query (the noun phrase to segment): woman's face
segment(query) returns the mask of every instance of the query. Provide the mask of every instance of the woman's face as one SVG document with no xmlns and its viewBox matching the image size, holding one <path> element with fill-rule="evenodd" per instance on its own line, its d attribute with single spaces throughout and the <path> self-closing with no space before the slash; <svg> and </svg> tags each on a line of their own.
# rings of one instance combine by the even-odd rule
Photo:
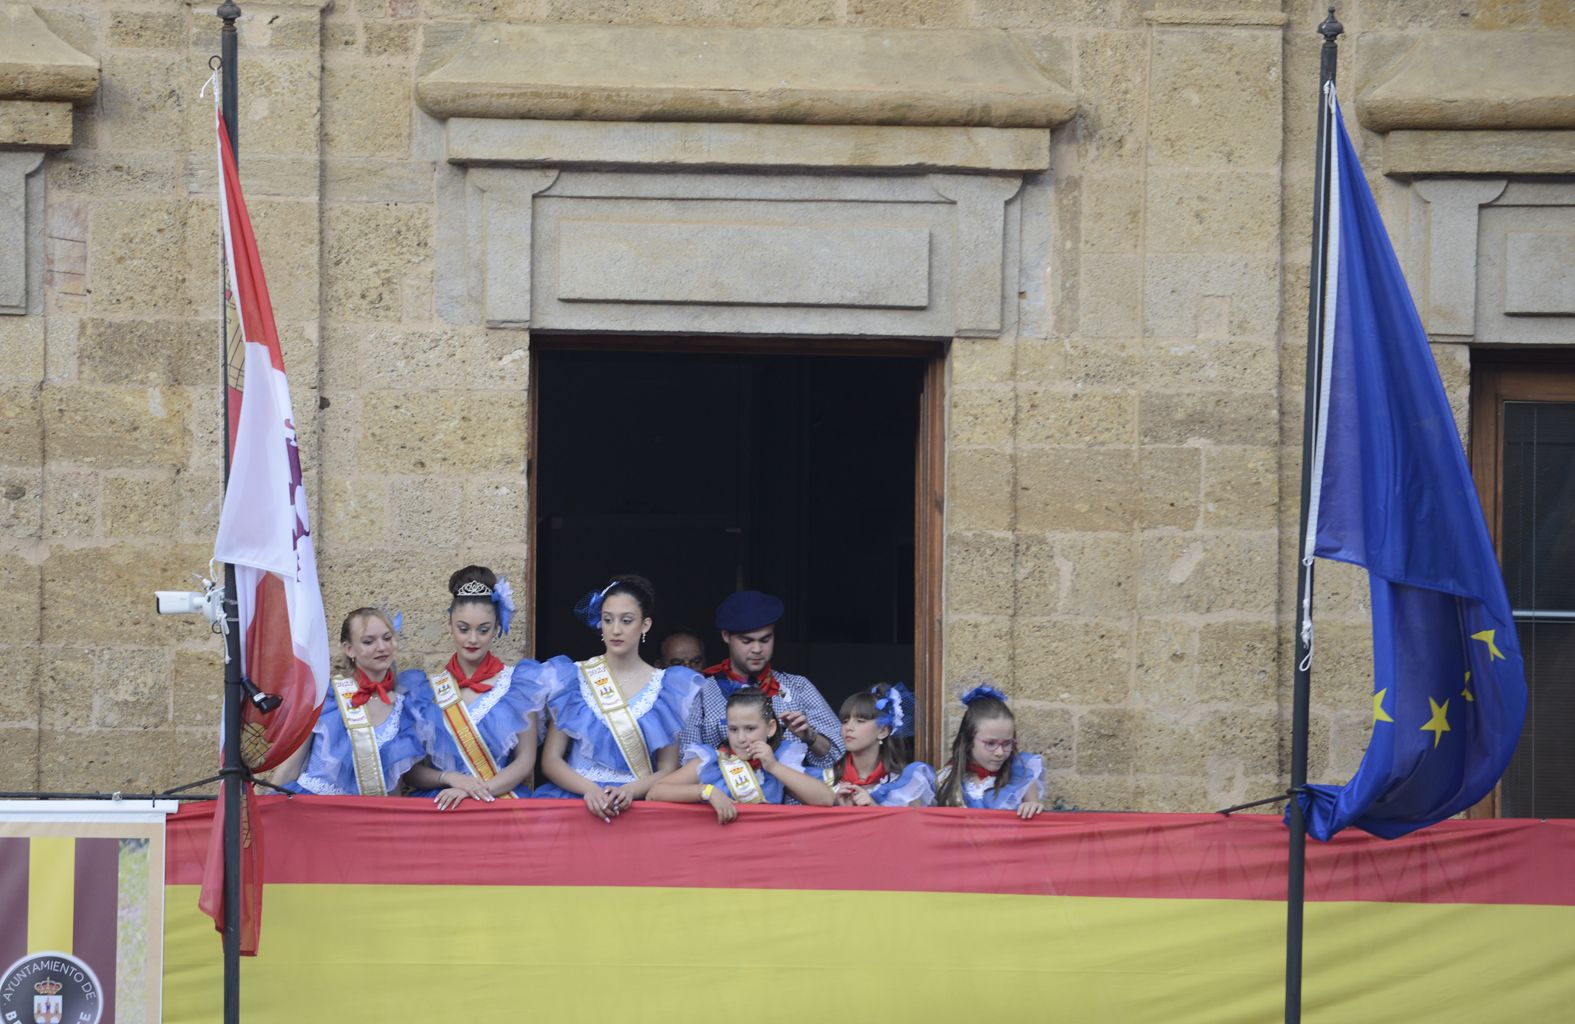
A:
<svg viewBox="0 0 1575 1024">
<path fill-rule="evenodd" d="M 1015 723 L 1011 718 L 998 717 L 982 720 L 976 723 L 976 730 L 969 752 L 970 760 L 991 772 L 998 772 L 1012 757 L 1015 747 Z"/>
<path fill-rule="evenodd" d="M 497 632 L 497 616 L 495 607 L 488 603 L 466 601 L 455 606 L 449 617 L 449 629 L 454 648 L 462 664 L 472 668 L 478 665 L 489 653 Z"/>
<path fill-rule="evenodd" d="M 868 718 L 857 715 L 851 715 L 842 722 L 842 737 L 848 753 L 862 753 L 877 745 L 891 733 L 889 727 L 878 726 L 874 718 Z"/>
<path fill-rule="evenodd" d="M 621 592 L 607 596 L 602 605 L 600 626 L 603 639 L 609 654 L 622 654 L 638 650 L 641 635 L 649 631 L 651 620 L 643 616 L 638 603 L 629 595 Z"/>
<path fill-rule="evenodd" d="M 397 638 L 391 626 L 378 615 L 365 615 L 351 621 L 350 640 L 342 645 L 343 653 L 353 665 L 371 679 L 380 679 L 387 673 L 393 662 L 397 649 Z"/>
<path fill-rule="evenodd" d="M 744 749 L 753 741 L 769 742 L 775 732 L 774 723 L 768 721 L 758 706 L 747 705 L 730 708 L 727 712 L 727 732 L 729 749 L 736 751 Z"/>
</svg>

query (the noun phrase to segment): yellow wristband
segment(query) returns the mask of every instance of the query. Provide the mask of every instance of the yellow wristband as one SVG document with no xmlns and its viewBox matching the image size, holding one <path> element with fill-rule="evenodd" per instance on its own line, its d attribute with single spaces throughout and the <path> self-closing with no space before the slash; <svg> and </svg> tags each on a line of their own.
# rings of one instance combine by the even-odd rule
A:
<svg viewBox="0 0 1575 1024">
<path fill-rule="evenodd" d="M 713 784 L 707 784 L 702 787 L 700 793 L 702 801 L 708 802 L 712 793 L 715 788 Z"/>
</svg>

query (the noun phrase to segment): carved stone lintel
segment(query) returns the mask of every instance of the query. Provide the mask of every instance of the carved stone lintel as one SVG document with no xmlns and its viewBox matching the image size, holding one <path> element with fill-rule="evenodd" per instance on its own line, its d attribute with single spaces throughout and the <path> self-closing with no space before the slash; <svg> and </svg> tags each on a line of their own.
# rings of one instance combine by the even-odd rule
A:
<svg viewBox="0 0 1575 1024">
<path fill-rule="evenodd" d="M 1425 289 L 1422 299 L 1422 318 L 1431 334 L 1467 337 L 1474 333 L 1476 310 L 1476 258 L 1479 207 L 1500 197 L 1508 181 L 1501 179 L 1445 179 L 1421 181 L 1415 185 L 1416 193 L 1425 203 Z"/>
</svg>

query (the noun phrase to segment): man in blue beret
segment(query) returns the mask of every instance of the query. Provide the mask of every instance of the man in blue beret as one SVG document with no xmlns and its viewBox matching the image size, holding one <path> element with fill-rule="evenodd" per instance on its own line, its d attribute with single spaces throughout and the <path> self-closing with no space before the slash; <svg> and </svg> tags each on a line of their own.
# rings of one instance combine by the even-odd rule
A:
<svg viewBox="0 0 1575 1024">
<path fill-rule="evenodd" d="M 727 696 L 745 686 L 756 686 L 772 698 L 783 725 L 808 747 L 805 766 L 828 769 L 843 753 L 840 721 L 809 679 L 773 668 L 775 626 L 785 610 L 781 599 L 750 589 L 728 596 L 717 609 L 716 624 L 728 649 L 728 657 L 703 671 L 707 679 L 692 707 L 689 721 L 679 740 L 685 750 L 693 743 L 718 748 L 725 742 L 725 709 Z"/>
</svg>

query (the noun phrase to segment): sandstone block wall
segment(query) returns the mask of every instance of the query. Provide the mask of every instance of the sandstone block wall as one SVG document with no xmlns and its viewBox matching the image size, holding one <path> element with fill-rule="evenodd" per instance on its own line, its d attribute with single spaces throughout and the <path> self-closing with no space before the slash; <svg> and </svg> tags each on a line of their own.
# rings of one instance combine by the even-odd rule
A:
<svg viewBox="0 0 1575 1024">
<path fill-rule="evenodd" d="M 1016 696 L 1024 745 L 1045 752 L 1054 794 L 1082 807 L 1200 810 L 1276 792 L 1285 779 L 1306 279 L 1320 4 L 1296 0 L 455 0 L 275 0 L 244 5 L 240 157 L 289 366 L 331 629 L 354 604 L 382 602 L 406 612 L 405 661 L 440 658 L 446 573 L 471 560 L 521 578 L 526 565 L 529 333 L 443 322 L 434 304 L 442 127 L 413 103 L 413 87 L 481 21 L 1008 29 L 1079 99 L 1078 118 L 1053 134 L 1047 223 L 1032 224 L 1018 329 L 998 339 L 958 339 L 949 352 L 944 684 L 949 693 L 988 677 Z M 218 241 L 207 58 L 219 48 L 212 8 L 158 0 L 39 0 L 33 5 L 59 38 L 101 63 L 99 94 L 74 112 L 72 146 L 44 157 L 41 312 L 0 318 L 0 653 L 0 789 L 157 789 L 212 771 L 220 673 L 217 644 L 192 620 L 155 617 L 151 590 L 180 586 L 206 565 L 219 508 L 217 368 Z M 1353 770 L 1366 739 L 1365 584 L 1354 572 L 1323 571 L 1312 775 L 1336 781 Z M 1343 82 L 1358 82 L 1422 34 L 1443 26 L 1515 31 L 1568 26 L 1567 5 L 1484 1 L 1453 5 L 1366 0 L 1344 4 Z M 1464 408 L 1467 362 L 1456 348 L 1441 359 Z"/>
</svg>

